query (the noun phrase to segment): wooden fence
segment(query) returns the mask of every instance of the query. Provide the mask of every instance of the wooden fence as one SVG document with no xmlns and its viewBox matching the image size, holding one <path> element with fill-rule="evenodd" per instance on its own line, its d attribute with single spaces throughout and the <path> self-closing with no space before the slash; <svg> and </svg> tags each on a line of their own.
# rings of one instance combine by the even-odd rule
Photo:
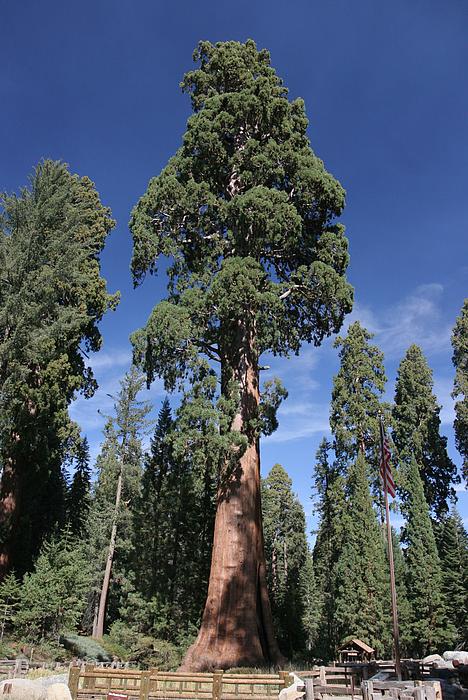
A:
<svg viewBox="0 0 468 700">
<path fill-rule="evenodd" d="M 107 698 L 109 694 L 142 700 L 177 698 L 181 700 L 273 700 L 283 688 L 288 687 L 293 680 L 287 671 L 276 674 L 255 674 L 251 675 L 231 674 L 219 670 L 212 673 L 200 673 L 164 672 L 153 669 L 142 671 L 127 669 L 107 669 L 87 664 L 84 668 L 72 667 L 69 674 L 69 687 L 73 700 Z"/>
</svg>

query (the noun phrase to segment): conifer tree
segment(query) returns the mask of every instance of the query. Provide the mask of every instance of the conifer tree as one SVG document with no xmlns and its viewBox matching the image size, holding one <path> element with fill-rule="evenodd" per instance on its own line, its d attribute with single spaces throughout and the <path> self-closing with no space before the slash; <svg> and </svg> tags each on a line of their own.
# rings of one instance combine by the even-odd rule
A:
<svg viewBox="0 0 468 700">
<path fill-rule="evenodd" d="M 93 627 L 93 636 L 100 638 L 103 633 L 110 584 L 114 566 L 114 556 L 117 560 L 121 578 L 128 572 L 133 551 L 133 510 L 140 492 L 143 455 L 142 438 L 149 428 L 148 414 L 151 408 L 148 402 L 139 400 L 138 396 L 143 384 L 143 378 L 136 368 L 132 367 L 121 382 L 121 387 L 114 404 L 114 416 L 109 417 L 105 429 L 105 438 L 100 455 L 97 460 L 98 478 L 89 520 L 89 530 L 97 580 L 101 582 L 99 596 Z"/>
<path fill-rule="evenodd" d="M 194 388 L 185 394 L 174 421 L 167 398 L 161 409 L 142 480 L 142 492 L 135 518 L 136 571 L 144 570 L 146 574 L 137 586 L 146 601 L 150 601 L 149 607 L 143 603 L 133 616 L 139 620 L 140 628 L 162 638 L 174 641 L 193 632 L 200 620 L 207 588 L 215 506 L 216 474 L 217 459 L 214 463 L 208 433 L 210 423 L 204 410 L 204 398 Z"/>
<path fill-rule="evenodd" d="M 457 631 L 457 644 L 463 644 L 468 641 L 468 536 L 459 513 L 454 506 L 449 515 L 442 521 L 437 529 L 438 550 L 442 569 L 442 588 L 448 619 Z"/>
<path fill-rule="evenodd" d="M 400 537 L 392 527 L 392 541 L 396 590 L 399 632 L 400 651 L 402 657 L 409 657 L 411 653 L 412 643 L 412 634 L 410 628 L 410 623 L 411 611 L 408 597 L 407 582 L 406 563 L 401 543 Z M 387 546 L 387 542 L 385 537 L 385 549 L 388 562 Z"/>
<path fill-rule="evenodd" d="M 0 488 L 0 578 L 12 567 L 18 575 L 30 568 L 44 538 L 52 532 L 63 512 L 65 487 L 62 465 L 68 443 L 78 432 L 69 417 L 67 408 L 77 391 L 87 397 L 93 394 L 96 383 L 82 351 L 98 351 L 102 342 L 97 325 L 107 310 L 118 300 L 107 293 L 105 281 L 100 275 L 99 254 L 114 223 L 107 208 L 102 205 L 92 182 L 86 177 L 73 176 L 64 164 L 46 160 L 37 166 L 29 185 L 18 195 L 2 195 L 0 205 L 3 211 L 0 220 L 0 419 L 0 460 L 3 466 Z"/>
<path fill-rule="evenodd" d="M 452 397 L 456 399 L 455 408 L 455 412 L 456 416 L 454 424 L 456 443 L 457 448 L 463 459 L 463 475 L 468 482 L 468 298 L 465 299 L 463 307 L 455 325 L 452 336 L 453 356 L 453 362 L 456 370 Z"/>
<path fill-rule="evenodd" d="M 62 535 L 44 543 L 32 572 L 25 575 L 20 590 L 18 608 L 13 618 L 14 627 L 22 639 L 35 642 L 48 639 L 58 642 L 60 635 L 63 631 L 76 629 L 81 619 L 86 603 L 86 594 L 89 588 L 91 575 L 91 565 L 84 545 L 72 537 L 70 532 L 67 528 Z"/>
<path fill-rule="evenodd" d="M 19 604 L 20 596 L 20 584 L 13 573 L 11 571 L 0 584 L 0 645 L 3 640 L 5 631 L 10 629 Z"/>
<path fill-rule="evenodd" d="M 350 466 L 347 484 L 347 508 L 343 517 L 343 541 L 342 550 L 334 572 L 336 579 L 336 590 L 335 613 L 338 639 L 342 641 L 350 635 L 358 637 L 374 648 L 379 656 L 391 649 L 389 610 L 390 597 L 384 548 L 384 541 L 373 506 L 368 484 L 366 463 L 363 453 L 359 450 L 355 463 Z"/>
<path fill-rule="evenodd" d="M 194 55 L 199 67 L 185 75 L 182 86 L 190 95 L 193 109 L 181 147 L 159 176 L 153 178 L 132 214 L 131 227 L 134 240 L 133 273 L 136 285 L 149 273 L 154 273 L 161 256 L 169 258 L 168 298 L 155 307 L 145 328 L 134 335 L 135 358 L 145 369 L 149 381 L 159 374 L 170 391 L 208 366 L 219 367 L 220 396 L 215 397 L 220 435 L 224 440 L 209 589 L 199 637 L 185 659 L 185 668 L 204 669 L 280 662 L 281 658 L 274 636 L 266 586 L 260 498 L 259 441 L 261 431 L 274 429 L 273 415 L 283 392 L 278 385 L 271 386 L 261 408 L 260 357 L 266 350 L 281 355 L 299 351 L 302 341 L 319 345 L 323 338 L 337 331 L 352 305 L 352 290 L 344 277 L 349 260 L 343 227 L 335 222 L 344 207 L 344 191 L 310 149 L 303 100 L 288 101 L 287 91 L 271 66 L 268 51 L 257 51 L 255 42 L 200 43 Z M 235 541 L 228 534 L 237 531 Z"/>
<path fill-rule="evenodd" d="M 90 504 L 91 476 L 91 470 L 89 464 L 89 443 L 85 436 L 79 443 L 76 455 L 74 475 L 67 496 L 67 520 L 71 533 L 79 538 L 84 533 Z"/>
<path fill-rule="evenodd" d="M 440 518 L 449 511 L 448 500 L 454 498 L 455 494 L 452 484 L 456 479 L 456 467 L 447 454 L 447 437 L 440 435 L 440 407 L 433 392 L 432 372 L 419 346 L 411 345 L 399 366 L 395 392 L 395 401 L 393 409 L 393 438 L 399 454 L 400 463 L 405 462 L 409 468 L 413 458 L 419 468 L 424 487 L 425 497 L 435 518 Z"/>
<path fill-rule="evenodd" d="M 410 609 L 409 631 L 411 638 L 411 653 L 416 658 L 422 658 L 428 654 L 448 648 L 455 640 L 455 629 L 448 619 L 443 592 L 443 576 L 434 533 L 419 468 L 413 455 L 408 465 L 405 465 L 404 484 L 405 495 L 402 501 L 402 511 L 406 521 L 403 537 L 403 541 L 406 546 L 405 554 L 406 560 L 407 590 Z"/>
<path fill-rule="evenodd" d="M 313 575 L 309 554 L 305 526 L 305 514 L 302 506 L 292 491 L 292 482 L 285 470 L 280 464 L 275 464 L 268 475 L 262 482 L 262 504 L 268 584 L 276 633 L 281 647 L 287 653 L 289 658 L 305 652 L 312 645 L 311 630 L 305 627 L 305 617 L 307 610 L 305 605 L 312 603 L 304 574 Z M 304 597 L 308 594 L 308 600 Z"/>
<path fill-rule="evenodd" d="M 335 568 L 341 553 L 344 533 L 343 528 L 343 521 L 346 508 L 345 495 L 345 479 L 338 465 L 329 461 L 329 453 L 332 445 L 324 438 L 316 454 L 315 475 L 315 490 L 317 497 L 315 508 L 319 521 L 315 545 L 313 552 L 313 562 L 315 578 L 317 587 L 318 609 L 318 630 L 316 643 L 314 648 L 316 657 L 328 660 L 334 659 L 335 650 L 339 643 L 335 621 L 336 583 Z"/>
<path fill-rule="evenodd" d="M 379 451 L 379 412 L 384 408 L 380 402 L 387 381 L 383 364 L 383 353 L 374 345 L 369 342 L 373 336 L 357 321 L 350 325 L 346 338 L 338 337 L 333 345 L 339 348 L 340 369 L 334 378 L 330 414 L 330 425 L 334 438 L 333 446 L 336 457 L 342 469 L 346 470 L 348 463 L 355 462 L 359 451 L 366 456 L 373 478 L 374 493 L 377 498 L 380 488 L 378 473 L 380 460 Z"/>
</svg>

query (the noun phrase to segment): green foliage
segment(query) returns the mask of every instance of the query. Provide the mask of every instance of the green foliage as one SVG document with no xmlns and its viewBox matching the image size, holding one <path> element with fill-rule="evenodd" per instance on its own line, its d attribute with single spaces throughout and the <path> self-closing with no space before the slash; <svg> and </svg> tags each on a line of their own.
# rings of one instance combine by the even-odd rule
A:
<svg viewBox="0 0 468 700">
<path fill-rule="evenodd" d="M 174 421 L 167 398 L 163 404 L 151 444 L 151 452 L 146 461 L 142 482 L 142 489 L 135 513 L 135 567 L 137 571 L 147 571 L 146 577 L 139 577 L 136 586 L 143 598 L 129 601 L 129 616 L 140 621 L 140 630 L 170 641 L 179 642 L 181 636 L 193 633 L 199 622 L 205 599 L 211 555 L 217 475 L 219 456 L 217 448 L 219 437 L 214 420 L 212 403 L 199 385 L 185 394 Z"/>
<path fill-rule="evenodd" d="M 336 463 L 330 464 L 329 459 L 329 452 L 332 445 L 324 439 L 317 451 L 315 469 L 315 490 L 318 498 L 315 508 L 318 518 L 318 527 L 316 540 L 313 552 L 313 561 L 319 607 L 318 622 L 318 636 L 314 649 L 316 657 L 331 660 L 335 658 L 335 651 L 341 641 L 337 636 L 337 627 L 335 623 L 335 602 L 337 594 L 337 581 L 335 573 L 335 569 L 341 553 L 344 534 L 344 516 L 346 508 L 345 491 L 345 479 Z"/>
<path fill-rule="evenodd" d="M 100 591 L 114 518 L 117 524 L 117 534 L 110 591 L 107 607 L 107 619 L 109 624 L 118 617 L 120 604 L 132 588 L 131 573 L 134 550 L 134 530 L 133 513 L 140 494 L 143 458 L 142 439 L 152 424 L 147 417 L 151 407 L 149 403 L 138 398 L 145 380 L 134 366 L 124 377 L 114 403 L 114 415 L 108 417 L 104 432 L 104 440 L 96 463 L 97 477 L 87 525 L 89 556 L 93 563 L 94 579 L 94 590 L 90 598 L 85 625 L 90 628 L 97 598 Z M 116 509 L 116 494 L 119 474 L 122 478 L 122 489 L 120 503 Z"/>
<path fill-rule="evenodd" d="M 109 653 L 123 660 L 137 665 L 141 668 L 156 668 L 167 671 L 175 671 L 181 662 L 186 648 L 177 646 L 165 640 L 155 638 L 137 631 L 134 626 L 130 626 L 120 621 L 115 621 L 107 634 L 102 641 Z"/>
<path fill-rule="evenodd" d="M 112 661 L 112 657 L 95 639 L 68 632 L 61 635 L 60 640 L 61 644 L 75 656 L 86 661 L 108 662 Z"/>
<path fill-rule="evenodd" d="M 86 177 L 73 176 L 64 164 L 47 160 L 38 165 L 31 178 L 29 189 L 23 189 L 19 195 L 2 195 L 0 223 L 0 264 L 2 271 L 0 282 L 0 431 L 1 459 L 4 466 L 0 498 L 7 500 L 12 497 L 16 506 L 10 513 L 3 511 L 0 516 L 0 543 L 12 556 L 11 564 L 20 574 L 29 568 L 43 540 L 63 518 L 65 486 L 61 465 L 69 444 L 77 435 L 77 429 L 68 416 L 67 407 L 78 391 L 90 397 L 97 386 L 90 368 L 86 366 L 82 350 L 98 351 L 102 342 L 97 325 L 107 310 L 116 306 L 117 297 L 107 294 L 105 281 L 100 275 L 99 254 L 114 223 L 107 208 L 102 205 L 92 182 Z"/>
<path fill-rule="evenodd" d="M 385 388 L 386 378 L 383 362 L 383 354 L 376 346 L 369 343 L 373 336 L 356 321 L 349 328 L 346 338 L 338 337 L 333 346 L 339 348 L 340 369 L 334 378 L 330 414 L 330 425 L 334 438 L 334 449 L 336 457 L 346 470 L 348 461 L 355 461 L 359 450 L 363 451 L 376 474 L 379 462 L 379 411 L 383 411 L 380 401 Z"/>
<path fill-rule="evenodd" d="M 457 643 L 465 646 L 468 641 L 468 535 L 464 527 L 463 522 L 457 510 L 453 508 L 450 514 L 441 522 L 436 531 L 438 549 L 442 570 L 442 587 L 448 619 L 457 631 Z"/>
<path fill-rule="evenodd" d="M 0 642 L 2 642 L 4 637 L 5 632 L 11 631 L 12 622 L 18 608 L 20 599 L 20 584 L 13 573 L 9 573 L 0 584 Z"/>
<path fill-rule="evenodd" d="M 79 625 L 86 603 L 86 594 L 89 588 L 91 574 L 90 565 L 84 546 L 69 535 L 67 530 L 61 538 L 55 538 L 45 543 L 31 573 L 25 574 L 21 588 L 18 609 L 13 618 L 15 632 L 26 640 L 35 642 L 48 639 L 57 641 L 64 630 L 73 630 Z"/>
<path fill-rule="evenodd" d="M 385 559 L 383 534 L 379 526 L 373 506 L 368 484 L 366 464 L 363 454 L 359 452 L 355 463 L 350 467 L 347 485 L 347 508 L 343 515 L 343 540 L 341 553 L 335 568 L 336 584 L 335 617 L 339 641 L 350 635 L 358 637 L 374 648 L 379 656 L 391 651 L 389 608 L 390 597 L 387 572 L 388 568 Z"/>
<path fill-rule="evenodd" d="M 448 620 L 443 593 L 443 576 L 427 502 L 425 497 L 423 483 L 416 461 L 413 456 L 406 468 L 405 480 L 405 497 L 401 507 L 406 520 L 403 540 L 406 547 L 406 584 L 410 609 L 410 632 L 412 643 L 411 653 L 416 658 L 422 658 L 429 653 L 450 648 L 455 638 L 455 629 Z"/>
<path fill-rule="evenodd" d="M 90 506 L 91 476 L 91 470 L 89 466 L 89 446 L 86 436 L 78 445 L 75 457 L 75 469 L 72 481 L 67 494 L 67 521 L 72 534 L 78 537 L 84 534 L 85 530 L 86 522 Z"/>
<path fill-rule="evenodd" d="M 420 348 L 416 345 L 411 345 L 399 366 L 395 392 L 395 401 L 393 409 L 393 423 L 394 427 L 393 438 L 399 454 L 400 463 L 404 462 L 409 467 L 414 459 L 420 470 L 426 500 L 436 518 L 442 518 L 448 511 L 448 500 L 456 498 L 452 483 L 457 482 L 456 467 L 449 457 L 447 451 L 447 437 L 440 435 L 440 407 L 433 392 L 432 372 Z"/>
<path fill-rule="evenodd" d="M 319 344 L 324 337 L 338 330 L 352 303 L 352 291 L 344 276 L 348 262 L 347 243 L 342 226 L 333 223 L 344 206 L 344 191 L 313 153 L 306 135 L 307 121 L 302 100 L 289 101 L 283 83 L 271 67 L 268 51 L 258 51 L 250 39 L 246 44 L 201 42 L 194 56 L 200 66 L 186 75 L 181 86 L 191 97 L 193 109 L 181 147 L 158 177 L 152 178 L 147 191 L 133 211 L 130 225 L 135 243 L 132 266 L 135 283 L 139 284 L 148 272 L 155 274 L 160 256 L 170 258 L 168 298 L 155 307 L 145 328 L 133 335 L 135 358 L 144 368 L 150 381 L 159 374 L 169 391 L 197 370 L 203 357 L 222 362 L 222 400 L 217 403 L 219 425 L 223 425 L 240 399 L 235 388 L 242 356 L 240 345 L 247 343 L 254 359 L 267 349 L 278 355 L 298 351 L 303 340 Z M 269 431 L 276 426 L 269 410 L 266 425 L 253 408 L 245 429 L 258 434 L 264 426 Z"/>
<path fill-rule="evenodd" d="M 452 336 L 453 356 L 453 361 L 455 368 L 455 372 L 454 387 L 452 397 L 456 399 L 455 408 L 455 412 L 456 416 L 454 424 L 456 443 L 457 448 L 463 458 L 463 472 L 466 480 L 468 481 L 468 298 L 465 299 L 463 307 L 455 325 Z"/>
<path fill-rule="evenodd" d="M 262 502 L 267 578 L 274 623 L 279 645 L 291 658 L 310 649 L 315 639 L 315 616 L 313 590 L 313 571 L 306 538 L 304 509 L 292 491 L 292 482 L 281 465 L 275 464 L 269 474 L 262 482 Z"/>
</svg>

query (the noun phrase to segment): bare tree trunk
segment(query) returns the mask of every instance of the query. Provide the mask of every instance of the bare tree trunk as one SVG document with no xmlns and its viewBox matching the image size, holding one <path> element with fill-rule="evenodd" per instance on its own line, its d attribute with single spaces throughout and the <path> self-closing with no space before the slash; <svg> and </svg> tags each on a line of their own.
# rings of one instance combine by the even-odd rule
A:
<svg viewBox="0 0 468 700">
<path fill-rule="evenodd" d="M 231 365 L 240 389 L 240 407 L 230 429 L 244 433 L 249 438 L 246 450 L 236 464 L 227 463 L 220 479 L 209 585 L 206 604 L 198 637 L 188 651 L 181 669 L 194 671 L 243 666 L 281 665 L 284 661 L 275 639 L 267 588 L 261 508 L 259 442 L 248 422 L 257 417 L 259 404 L 259 373 L 252 335 L 242 326 L 237 356 Z"/>
<path fill-rule="evenodd" d="M 93 636 L 97 639 L 101 639 L 103 635 L 104 629 L 105 614 L 108 594 L 116 540 L 118 517 L 122 490 L 123 462 L 121 458 L 121 463 L 117 485 L 116 494 L 114 515 L 104 576 L 100 596 L 97 619 L 93 625 Z"/>
</svg>

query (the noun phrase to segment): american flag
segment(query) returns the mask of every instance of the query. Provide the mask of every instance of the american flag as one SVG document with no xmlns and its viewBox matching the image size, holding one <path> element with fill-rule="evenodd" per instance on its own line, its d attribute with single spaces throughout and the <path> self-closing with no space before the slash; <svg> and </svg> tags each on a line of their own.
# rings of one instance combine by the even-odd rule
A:
<svg viewBox="0 0 468 700">
<path fill-rule="evenodd" d="M 384 488 L 392 498 L 395 498 L 395 485 L 390 462 L 391 454 L 386 434 L 383 433 L 383 425 L 382 427 L 382 454 L 380 468 L 380 473 L 384 484 Z"/>
</svg>

